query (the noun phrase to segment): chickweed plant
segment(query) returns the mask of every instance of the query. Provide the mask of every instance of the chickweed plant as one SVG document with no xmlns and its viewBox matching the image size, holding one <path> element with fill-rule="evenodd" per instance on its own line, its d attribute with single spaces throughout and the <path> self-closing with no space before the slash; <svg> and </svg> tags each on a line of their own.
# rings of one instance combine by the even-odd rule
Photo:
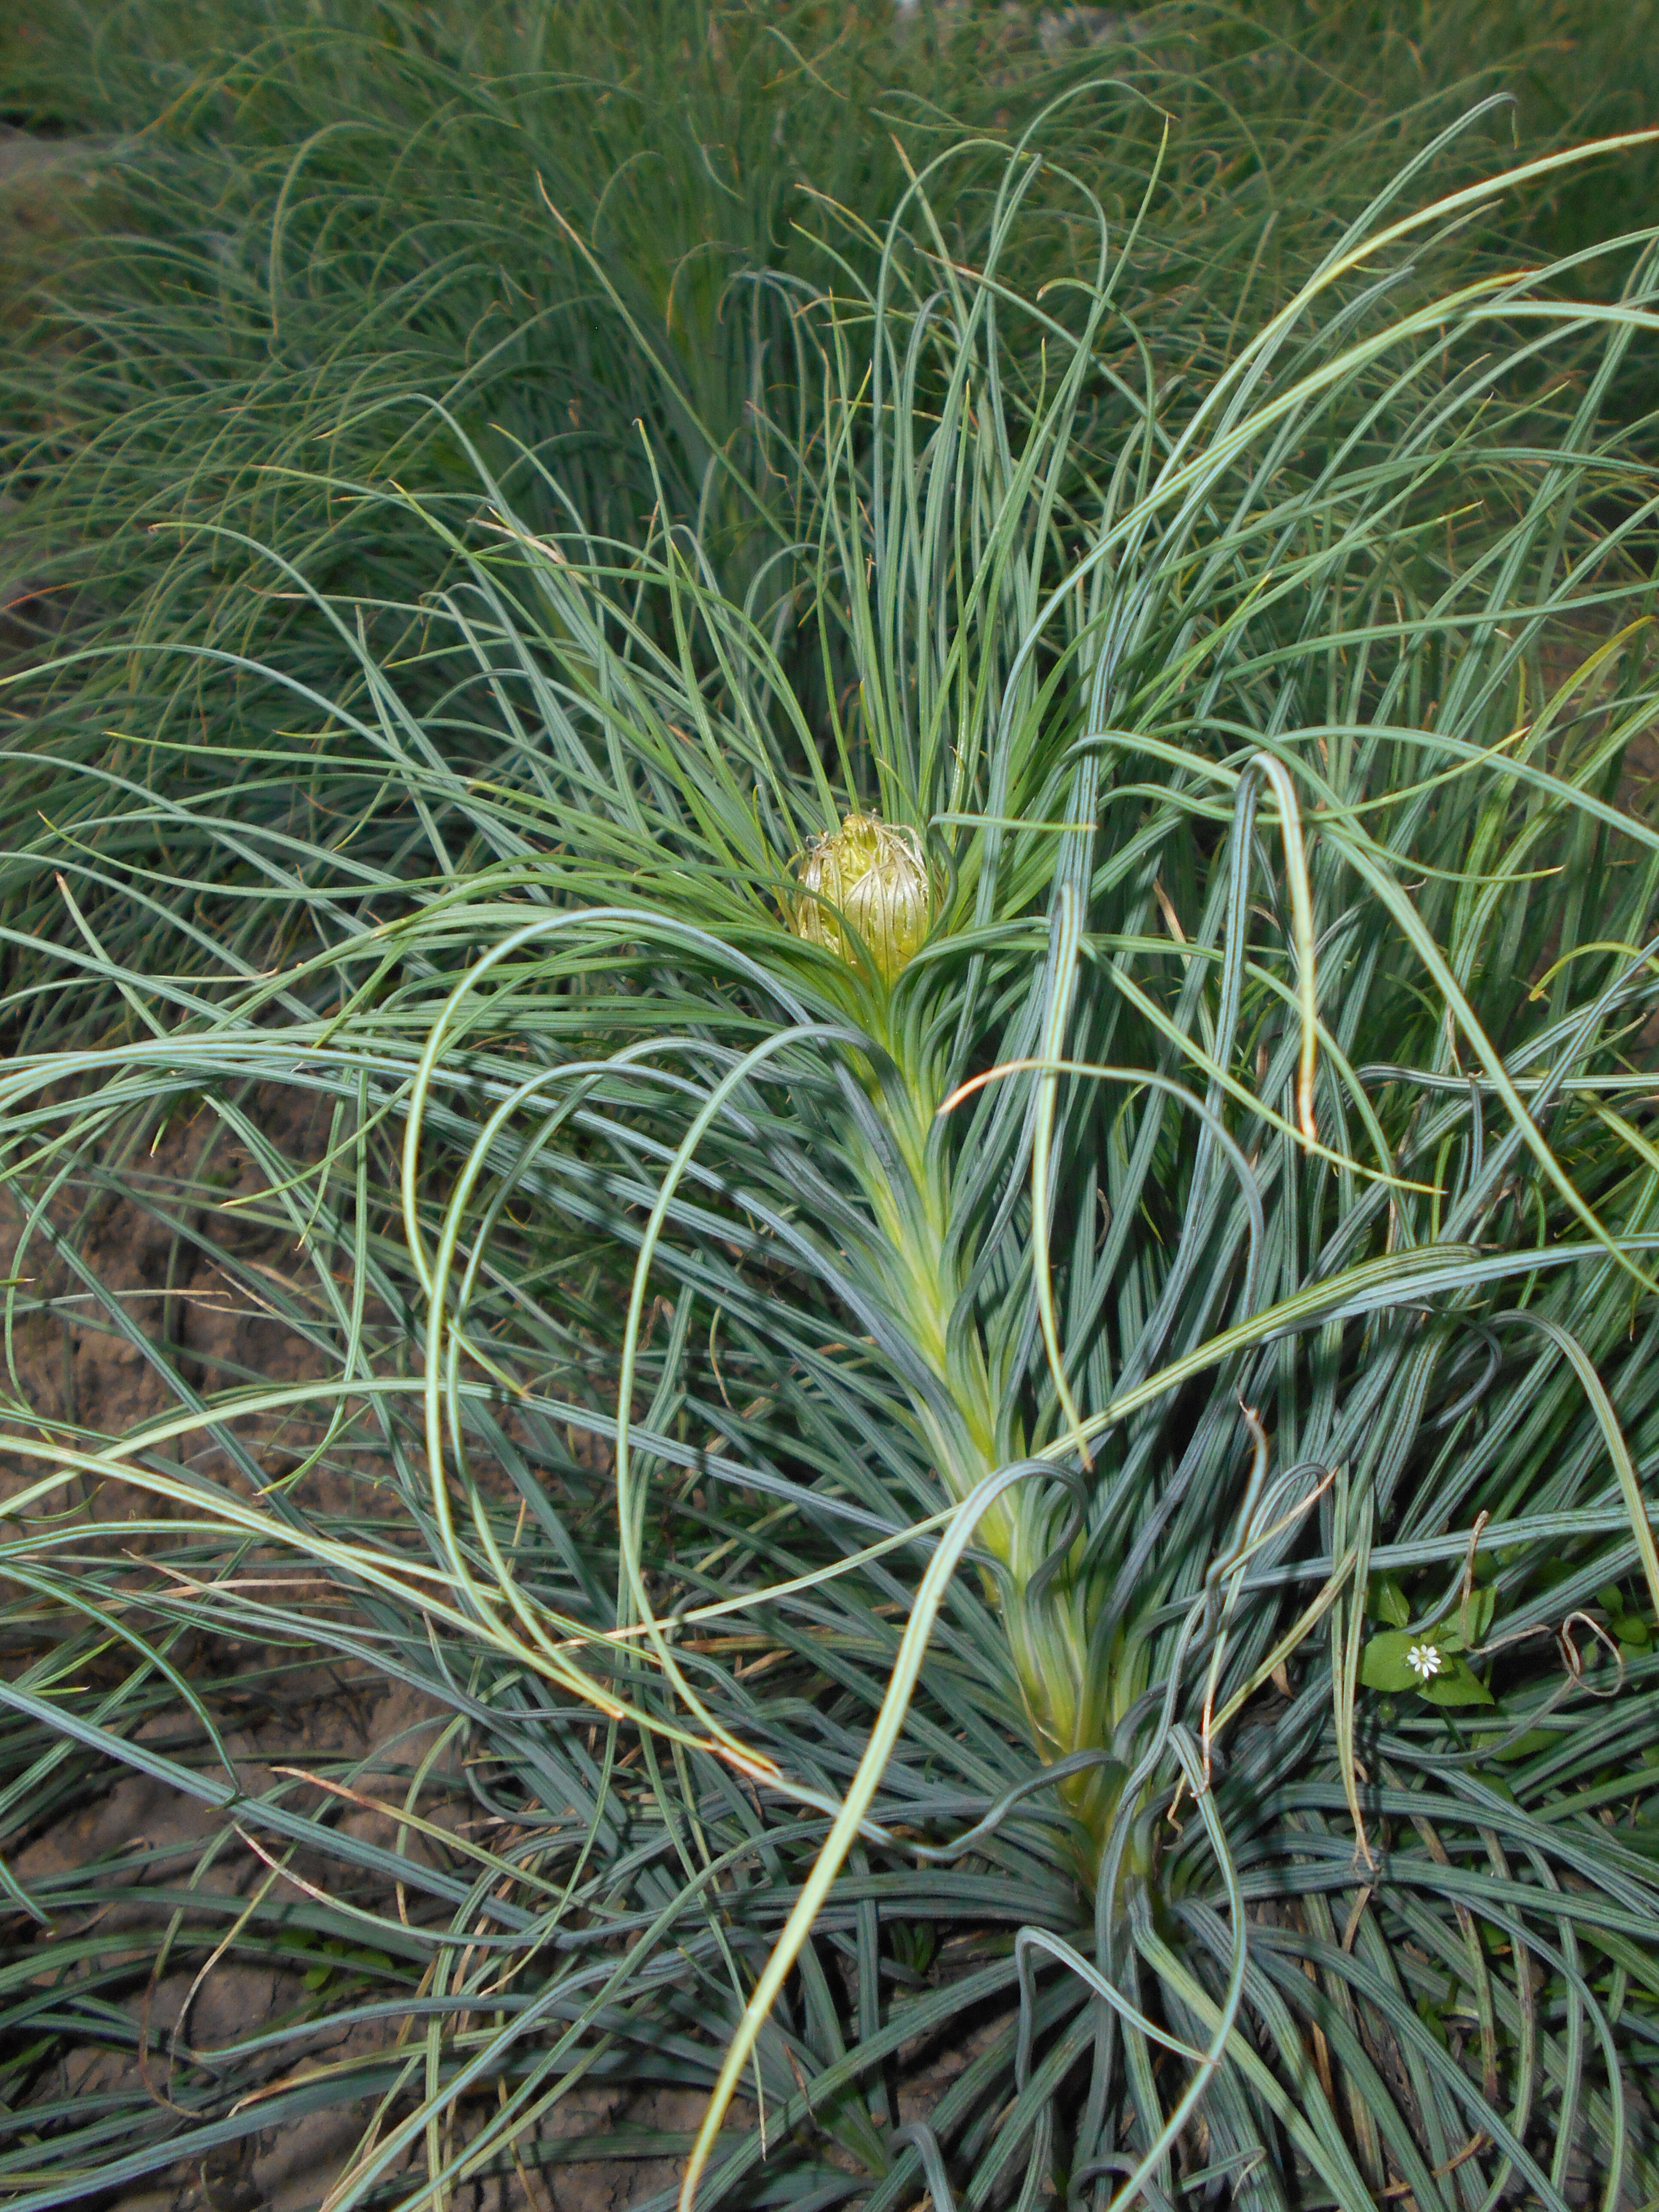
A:
<svg viewBox="0 0 1659 2212">
<path fill-rule="evenodd" d="M 271 557 L 353 667 L 337 692 L 230 653 L 200 668 L 301 739 L 215 803 L 106 768 L 95 827 L 75 826 L 73 762 L 11 880 L 53 860 L 73 934 L 10 940 L 27 1049 L 0 1079 L 6 1173 L 25 1218 L 8 1305 L 26 1314 L 37 1268 L 66 1267 L 163 1388 L 165 1408 L 117 1433 L 42 1415 L 14 1372 L 5 1571 L 58 1635 L 6 1682 L 11 1822 L 113 1761 L 205 1807 L 207 1842 L 13 1886 L 21 1937 L 5 1991 L 15 2212 L 113 2187 L 333 2102 L 364 2115 L 326 2203 L 444 2206 L 485 2174 L 522 2186 L 569 2156 L 681 2158 L 664 2205 L 1116 2206 L 1620 2206 L 1659 2191 L 1646 2119 L 1656 2033 L 1659 1563 L 1644 1493 L 1659 1444 L 1659 1159 L 1650 1131 L 1659 841 L 1620 778 L 1653 714 L 1648 482 L 1599 404 L 1655 320 L 1646 237 L 1613 305 L 1569 305 L 1574 267 L 1460 276 L 1459 226 L 1547 167 L 1437 193 L 1432 148 L 1196 374 L 1162 358 L 1127 315 L 1141 235 L 1092 209 L 1092 269 L 1043 293 L 1012 279 L 1033 158 L 1011 160 L 971 266 L 949 246 L 925 167 L 874 241 L 851 234 L 836 283 L 788 294 L 805 362 L 800 408 L 757 433 L 792 489 L 792 530 L 738 577 L 666 499 L 636 538 L 605 535 L 534 455 L 542 526 L 458 424 L 474 510 L 367 483 L 332 487 L 433 536 L 442 586 L 394 611 L 399 652 L 381 658 L 351 593 Z M 243 1778 L 199 1679 L 170 1656 L 185 1634 L 358 1662 L 421 1693 L 435 1721 L 412 1745 Z M 307 1350 L 300 1380 L 202 1376 L 100 1283 L 76 1208 L 111 1187 L 244 1284 Z M 196 1988 L 238 1957 L 327 1962 L 287 2014 L 210 2048 L 139 2014 L 135 1911 Z M 251 1161 L 285 1265 L 237 1261 L 205 1158 L 217 1143 Z M 592 2138 L 564 2118 L 600 2085 L 707 2094 L 704 2116 Z M 138 2051 L 144 2078 L 52 2102 L 53 2054 L 95 2042 Z M 155 1501 L 142 1530 L 69 1511 L 76 1483 L 123 1481 Z M 279 1417 L 304 1451 L 276 1477 L 258 1454 Z M 913 2060 L 943 2042 L 958 2069 L 917 2096 Z M 98 889 L 132 916 L 118 945 L 88 917 Z M 210 1133 L 169 1182 L 163 1128 Z M 295 1097 L 321 1107 L 315 1141 L 284 1137 Z"/>
</svg>

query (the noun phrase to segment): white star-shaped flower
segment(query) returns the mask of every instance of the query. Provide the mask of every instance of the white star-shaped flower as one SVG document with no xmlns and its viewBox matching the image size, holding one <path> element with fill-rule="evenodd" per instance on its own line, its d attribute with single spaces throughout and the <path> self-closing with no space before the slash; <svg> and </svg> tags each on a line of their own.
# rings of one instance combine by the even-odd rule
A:
<svg viewBox="0 0 1659 2212">
<path fill-rule="evenodd" d="M 1425 1682 L 1441 1671 L 1443 1664 L 1443 1654 L 1433 1644 L 1420 1642 L 1410 1647 L 1406 1655 L 1406 1662 L 1419 1678 Z"/>
</svg>

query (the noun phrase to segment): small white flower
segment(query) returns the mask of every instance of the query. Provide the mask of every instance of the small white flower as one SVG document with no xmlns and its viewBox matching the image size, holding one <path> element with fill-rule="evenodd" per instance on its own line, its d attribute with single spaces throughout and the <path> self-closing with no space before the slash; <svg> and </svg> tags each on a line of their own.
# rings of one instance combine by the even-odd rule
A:
<svg viewBox="0 0 1659 2212">
<path fill-rule="evenodd" d="M 1420 1642 L 1410 1647 L 1406 1655 L 1406 1663 L 1425 1683 L 1442 1670 L 1443 1663 L 1443 1655 L 1433 1644 Z"/>
</svg>

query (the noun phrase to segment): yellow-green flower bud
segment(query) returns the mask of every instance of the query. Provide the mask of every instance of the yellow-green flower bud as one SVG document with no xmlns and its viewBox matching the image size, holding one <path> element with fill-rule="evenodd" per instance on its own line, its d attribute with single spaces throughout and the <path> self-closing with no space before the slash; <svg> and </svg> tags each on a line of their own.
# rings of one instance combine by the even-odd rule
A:
<svg viewBox="0 0 1659 2212">
<path fill-rule="evenodd" d="M 787 902 L 787 917 L 795 933 L 851 961 L 854 957 L 842 921 L 859 936 L 884 980 L 890 984 L 917 951 L 927 934 L 931 917 L 930 883 L 915 832 L 885 825 L 878 817 L 848 813 L 837 833 L 813 840 L 800 860 L 798 894 Z"/>
</svg>

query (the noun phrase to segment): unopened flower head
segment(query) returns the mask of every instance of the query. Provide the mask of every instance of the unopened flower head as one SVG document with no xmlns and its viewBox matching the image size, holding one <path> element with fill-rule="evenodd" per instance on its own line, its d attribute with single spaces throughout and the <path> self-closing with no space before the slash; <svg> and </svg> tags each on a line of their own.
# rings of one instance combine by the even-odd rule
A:
<svg viewBox="0 0 1659 2212">
<path fill-rule="evenodd" d="M 795 933 L 851 961 L 855 956 L 842 921 L 857 934 L 884 981 L 890 984 L 918 951 L 928 931 L 932 903 L 927 871 L 915 832 L 884 824 L 878 817 L 855 811 L 846 816 L 838 832 L 813 840 L 800 860 L 797 894 L 787 902 L 787 916 Z"/>
</svg>

